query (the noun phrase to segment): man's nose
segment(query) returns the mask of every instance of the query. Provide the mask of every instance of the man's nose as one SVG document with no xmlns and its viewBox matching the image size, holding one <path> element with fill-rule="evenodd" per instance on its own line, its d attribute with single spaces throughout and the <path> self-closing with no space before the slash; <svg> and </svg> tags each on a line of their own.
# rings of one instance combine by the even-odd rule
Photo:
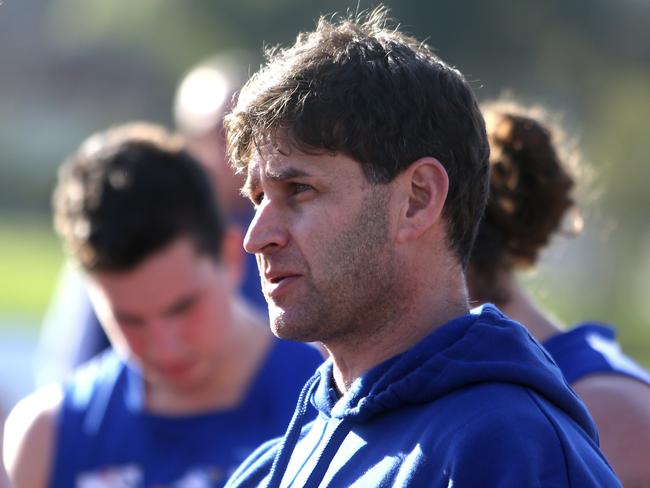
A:
<svg viewBox="0 0 650 488">
<path fill-rule="evenodd" d="M 148 325 L 148 344 L 151 354 L 160 360 L 171 359 L 175 358 L 184 348 L 182 334 L 174 320 L 168 320 L 162 319 L 152 320 Z"/>
<path fill-rule="evenodd" d="M 271 200 L 266 199 L 257 207 L 255 215 L 248 228 L 244 241 L 244 249 L 249 253 L 254 254 L 267 253 L 277 248 L 284 247 L 288 241 L 288 235 L 286 221 L 279 206 Z"/>
</svg>

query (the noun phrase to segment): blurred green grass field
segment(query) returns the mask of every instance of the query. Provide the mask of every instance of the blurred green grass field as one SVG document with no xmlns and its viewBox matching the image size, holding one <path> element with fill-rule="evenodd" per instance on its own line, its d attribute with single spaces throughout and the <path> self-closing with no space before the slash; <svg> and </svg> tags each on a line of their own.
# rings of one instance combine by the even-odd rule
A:
<svg viewBox="0 0 650 488">
<path fill-rule="evenodd" d="M 62 262 L 62 250 L 59 242 L 52 229 L 50 221 L 46 217 L 32 216 L 18 216 L 0 214 L 0 327 L 6 327 L 9 321 L 1 319 L 8 317 L 26 319 L 28 323 L 38 325 L 50 299 Z"/>
</svg>

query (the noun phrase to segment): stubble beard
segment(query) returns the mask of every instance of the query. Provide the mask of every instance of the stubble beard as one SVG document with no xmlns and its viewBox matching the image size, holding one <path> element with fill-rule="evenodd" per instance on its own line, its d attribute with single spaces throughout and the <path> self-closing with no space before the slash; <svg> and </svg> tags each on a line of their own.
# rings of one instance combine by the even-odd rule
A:
<svg viewBox="0 0 650 488">
<path fill-rule="evenodd" d="M 342 342 L 349 346 L 363 347 L 368 341 L 379 340 L 382 330 L 399 315 L 404 302 L 399 293 L 399 272 L 394 250 L 390 245 L 388 206 L 390 194 L 386 187 L 375 184 L 368 193 L 366 201 L 351 224 L 330 242 L 325 244 L 326 248 L 319 278 L 316 283 L 311 275 L 303 282 L 307 289 L 296 302 L 285 308 L 270 304 L 271 326 L 277 337 L 304 342 L 323 342 L 328 348 Z"/>
</svg>

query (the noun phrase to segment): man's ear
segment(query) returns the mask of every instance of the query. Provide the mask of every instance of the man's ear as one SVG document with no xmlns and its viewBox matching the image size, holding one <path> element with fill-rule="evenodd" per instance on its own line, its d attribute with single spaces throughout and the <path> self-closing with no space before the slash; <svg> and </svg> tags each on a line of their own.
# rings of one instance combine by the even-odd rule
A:
<svg viewBox="0 0 650 488">
<path fill-rule="evenodd" d="M 225 267 L 228 273 L 228 278 L 234 289 L 240 286 L 244 270 L 243 232 L 237 227 L 233 225 L 229 225 L 226 229 L 222 243 L 221 256 L 221 260 Z"/>
<path fill-rule="evenodd" d="M 432 157 L 423 157 L 414 162 L 399 175 L 400 201 L 401 205 L 397 233 L 398 242 L 404 242 L 418 238 L 428 230 L 441 219 L 443 208 L 447 197 L 449 182 L 447 172 L 439 161 Z"/>
</svg>

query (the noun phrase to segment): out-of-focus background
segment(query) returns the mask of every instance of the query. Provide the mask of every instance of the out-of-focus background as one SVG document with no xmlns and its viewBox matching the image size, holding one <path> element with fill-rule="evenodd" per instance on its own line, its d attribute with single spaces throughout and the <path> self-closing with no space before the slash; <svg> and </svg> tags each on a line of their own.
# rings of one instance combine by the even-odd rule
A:
<svg viewBox="0 0 650 488">
<path fill-rule="evenodd" d="M 31 388 L 34 343 L 62 262 L 62 251 L 51 229 L 49 203 L 57 166 L 89 134 L 113 124 L 142 118 L 171 126 L 171 103 L 177 81 L 194 63 L 217 51 L 236 48 L 251 51 L 254 72 L 261 61 L 261 46 L 291 43 L 298 31 L 311 29 L 320 14 L 374 7 L 375 1 L 240 0 L 234 1 L 108 0 L 0 0 L 0 404 L 7 408 Z M 565 126 L 577 139 L 596 174 L 585 205 L 585 232 L 577 238 L 558 238 L 545 256 L 538 273 L 525 279 L 546 307 L 568 324 L 592 318 L 616 324 L 626 352 L 650 367 L 650 230 L 648 215 L 650 204 L 650 2 L 643 0 L 556 0 L 430 1 L 398 0 L 385 2 L 406 31 L 424 39 L 467 76 L 482 101 L 497 96 L 507 87 L 523 101 L 538 102 L 563 113 Z"/>
</svg>

